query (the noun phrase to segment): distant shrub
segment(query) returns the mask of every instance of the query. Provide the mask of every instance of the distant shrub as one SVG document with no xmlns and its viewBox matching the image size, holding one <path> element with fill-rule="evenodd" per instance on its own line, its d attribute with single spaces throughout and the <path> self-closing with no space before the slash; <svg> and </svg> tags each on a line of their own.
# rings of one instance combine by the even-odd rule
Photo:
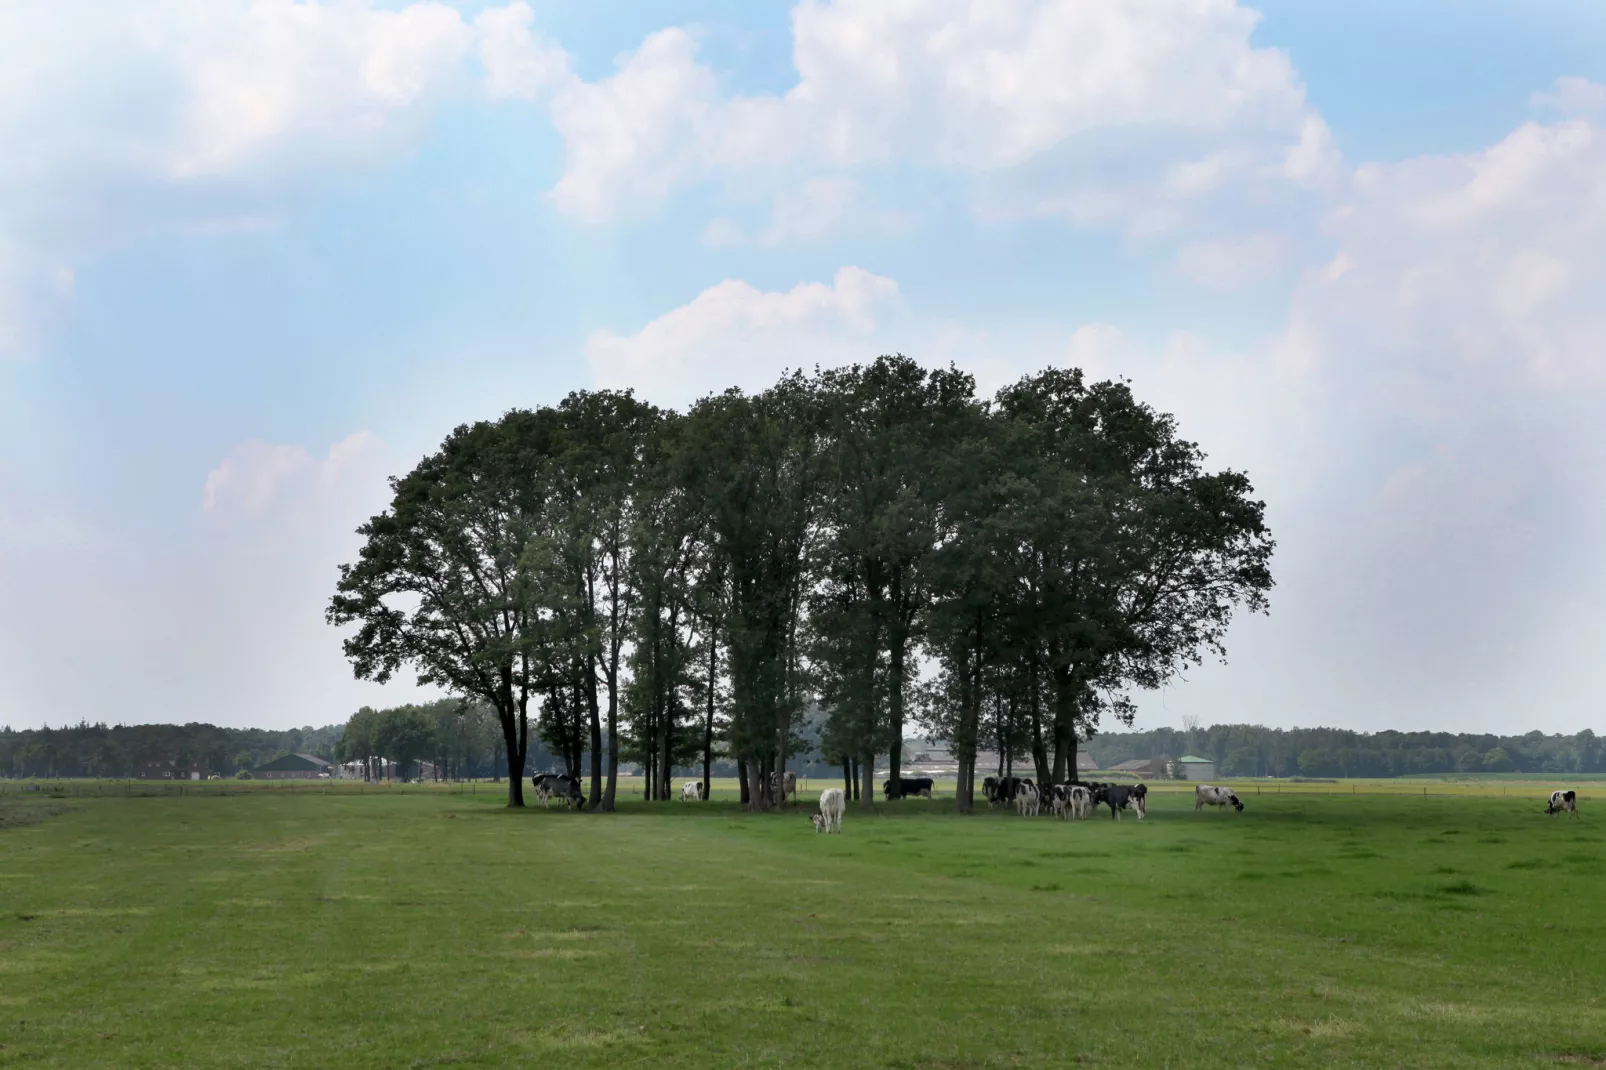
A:
<svg viewBox="0 0 1606 1070">
<path fill-rule="evenodd" d="M 240 769 L 236 775 L 236 779 L 241 780 L 249 780 L 253 779 L 251 772 L 245 769 Z"/>
</svg>

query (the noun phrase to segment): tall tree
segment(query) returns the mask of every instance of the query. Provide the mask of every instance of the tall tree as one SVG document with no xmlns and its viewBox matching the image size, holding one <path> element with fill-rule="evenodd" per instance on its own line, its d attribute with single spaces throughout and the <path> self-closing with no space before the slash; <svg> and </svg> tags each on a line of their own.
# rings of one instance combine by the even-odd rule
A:
<svg viewBox="0 0 1606 1070">
<path fill-rule="evenodd" d="M 481 699 L 496 710 L 506 752 L 509 806 L 523 806 L 522 776 L 527 753 L 529 704 L 540 686 L 532 650 L 534 614 L 521 561 L 526 544 L 538 528 L 544 504 L 545 471 L 553 449 L 554 424 L 549 414 L 514 410 L 496 422 L 462 426 L 408 475 L 392 481 L 392 505 L 357 529 L 364 539 L 357 562 L 341 566 L 339 583 L 326 615 L 332 625 L 358 627 L 343 646 L 358 678 L 386 682 L 406 664 L 415 668 L 420 682 Z"/>
<path fill-rule="evenodd" d="M 789 652 L 806 576 L 807 547 L 815 517 L 819 467 L 817 415 L 806 382 L 792 374 L 762 394 L 750 397 L 735 389 L 699 402 L 688 415 L 688 449 L 683 453 L 682 478 L 707 511 L 709 547 L 728 593 L 722 630 L 731 689 L 728 743 L 743 772 L 748 805 L 761 810 L 769 805 L 768 779 L 781 749 L 780 738 L 790 721 Z"/>
<path fill-rule="evenodd" d="M 874 752 L 887 750 L 892 795 L 898 790 L 912 651 L 920 636 L 931 592 L 927 565 L 939 542 L 943 503 L 934 491 L 941 458 L 955 448 L 954 434 L 970 426 L 974 388 L 973 378 L 955 369 L 929 371 L 899 354 L 872 362 L 818 373 L 815 381 L 826 434 L 823 520 L 827 582 L 834 592 L 831 602 L 842 622 L 841 640 L 822 649 L 849 658 L 862 679 L 855 689 L 871 706 L 859 714 L 865 756 L 864 775 L 873 779 Z M 861 802 L 872 806 L 874 786 L 867 779 Z M 875 716 L 880 693 L 886 696 L 886 716 Z M 876 687 L 876 676 L 884 676 L 884 688 Z"/>
</svg>

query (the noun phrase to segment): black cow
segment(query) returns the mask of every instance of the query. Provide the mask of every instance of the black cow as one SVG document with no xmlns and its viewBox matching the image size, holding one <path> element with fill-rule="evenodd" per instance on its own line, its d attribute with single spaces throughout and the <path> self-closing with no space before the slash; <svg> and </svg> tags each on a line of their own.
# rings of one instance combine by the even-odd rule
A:
<svg viewBox="0 0 1606 1070">
<path fill-rule="evenodd" d="M 1093 801 L 1095 806 L 1102 804 L 1110 806 L 1112 819 L 1118 819 L 1121 811 L 1130 805 L 1137 811 L 1140 821 L 1146 813 L 1146 785 L 1140 783 L 1134 786 L 1114 785 L 1101 785 L 1094 790 Z"/>
<path fill-rule="evenodd" d="M 934 785 L 933 779 L 929 777 L 900 777 L 898 783 L 898 797 L 905 797 L 919 795 L 930 799 Z M 889 778 L 883 785 L 884 795 L 887 799 L 893 798 L 893 781 Z"/>
</svg>

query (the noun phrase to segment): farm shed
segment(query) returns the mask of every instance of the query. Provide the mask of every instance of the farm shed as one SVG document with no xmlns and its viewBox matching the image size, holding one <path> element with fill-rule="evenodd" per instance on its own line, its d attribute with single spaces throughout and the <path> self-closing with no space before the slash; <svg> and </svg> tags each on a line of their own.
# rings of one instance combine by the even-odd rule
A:
<svg viewBox="0 0 1606 1070">
<path fill-rule="evenodd" d="M 331 773 L 332 764 L 314 755 L 298 753 L 286 755 L 252 770 L 253 779 L 306 779 L 317 778 L 321 775 Z"/>
<path fill-rule="evenodd" d="M 1213 759 L 1191 755 L 1184 755 L 1176 760 L 1180 779 L 1191 781 L 1207 781 L 1215 778 L 1216 764 Z"/>
<path fill-rule="evenodd" d="M 201 763 L 182 763 L 167 759 L 146 759 L 137 767 L 137 779 L 202 780 L 208 776 L 209 770 Z"/>
</svg>

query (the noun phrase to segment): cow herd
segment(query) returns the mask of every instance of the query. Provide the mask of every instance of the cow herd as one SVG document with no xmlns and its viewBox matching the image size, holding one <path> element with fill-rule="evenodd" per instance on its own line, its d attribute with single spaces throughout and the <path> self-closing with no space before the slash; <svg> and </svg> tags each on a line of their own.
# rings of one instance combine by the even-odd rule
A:
<svg viewBox="0 0 1606 1070">
<path fill-rule="evenodd" d="M 1011 806 L 1024 818 L 1047 814 L 1065 820 L 1086 820 L 1102 806 L 1108 806 L 1112 819 L 1119 819 L 1128 808 L 1141 820 L 1146 816 L 1148 788 L 1145 784 L 1068 783 L 1039 786 L 1030 778 L 1008 776 L 984 778 L 982 790 L 990 808 Z M 554 798 L 571 808 L 583 809 L 584 801 L 579 778 L 557 774 L 537 774 L 532 777 L 535 798 L 548 808 Z M 821 792 L 818 813 L 811 816 L 816 832 L 839 833 L 847 799 L 844 789 L 833 787 Z M 1196 813 L 1207 807 L 1245 811 L 1244 803 L 1230 787 L 1197 784 L 1193 804 Z M 884 797 L 932 797 L 934 782 L 930 777 L 899 777 L 897 792 L 891 779 L 883 783 Z M 797 773 L 789 771 L 772 773 L 769 782 L 771 797 L 783 804 L 789 796 L 795 804 L 798 800 Z M 1547 815 L 1562 813 L 1577 817 L 1577 795 L 1573 789 L 1552 791 L 1545 810 Z M 681 801 L 701 801 L 705 796 L 701 781 L 685 781 L 680 792 Z"/>
</svg>

